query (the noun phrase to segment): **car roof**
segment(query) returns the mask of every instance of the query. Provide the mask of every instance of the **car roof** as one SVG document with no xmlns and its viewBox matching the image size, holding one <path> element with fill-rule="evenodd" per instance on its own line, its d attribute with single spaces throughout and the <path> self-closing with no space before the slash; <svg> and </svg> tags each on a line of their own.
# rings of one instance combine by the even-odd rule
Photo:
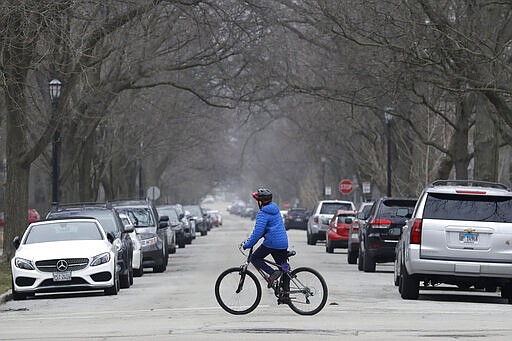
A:
<svg viewBox="0 0 512 341">
<path fill-rule="evenodd" d="M 467 180 L 438 180 L 429 184 L 425 189 L 426 192 L 431 193 L 459 194 L 477 195 L 512 196 L 512 190 L 507 186 L 501 183 L 481 181 Z"/>
</svg>

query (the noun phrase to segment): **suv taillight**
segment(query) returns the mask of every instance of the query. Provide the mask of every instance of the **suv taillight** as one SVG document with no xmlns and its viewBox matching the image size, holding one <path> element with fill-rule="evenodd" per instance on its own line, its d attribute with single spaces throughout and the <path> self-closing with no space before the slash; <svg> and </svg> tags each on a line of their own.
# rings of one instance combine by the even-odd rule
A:
<svg viewBox="0 0 512 341">
<path fill-rule="evenodd" d="M 391 220 L 383 219 L 373 219 L 370 224 L 372 228 L 388 228 L 392 223 L 392 221 Z"/>
<path fill-rule="evenodd" d="M 314 216 L 314 223 L 317 224 L 319 223 L 319 216 Z"/>
<path fill-rule="evenodd" d="M 411 244 L 420 244 L 421 242 L 422 223 L 422 219 L 415 219 L 412 226 L 410 240 Z"/>
</svg>

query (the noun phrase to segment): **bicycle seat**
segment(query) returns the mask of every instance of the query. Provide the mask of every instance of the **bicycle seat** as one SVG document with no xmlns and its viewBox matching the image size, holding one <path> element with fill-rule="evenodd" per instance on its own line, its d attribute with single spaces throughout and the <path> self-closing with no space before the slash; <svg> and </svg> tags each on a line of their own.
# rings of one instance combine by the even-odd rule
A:
<svg viewBox="0 0 512 341">
<path fill-rule="evenodd" d="M 296 251 L 292 250 L 293 251 L 288 251 L 287 256 L 290 257 L 296 255 Z"/>
</svg>

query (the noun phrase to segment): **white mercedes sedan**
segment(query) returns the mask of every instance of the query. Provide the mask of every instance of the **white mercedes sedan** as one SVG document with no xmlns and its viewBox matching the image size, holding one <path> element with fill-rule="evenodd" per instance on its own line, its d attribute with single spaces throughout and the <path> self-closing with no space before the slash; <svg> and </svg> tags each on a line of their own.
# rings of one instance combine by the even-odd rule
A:
<svg viewBox="0 0 512 341">
<path fill-rule="evenodd" d="M 22 238 L 15 237 L 13 241 L 16 251 L 11 263 L 12 277 L 12 295 L 14 300 L 20 300 L 37 293 L 94 290 L 103 290 L 106 295 L 116 295 L 119 290 L 119 275 L 116 268 L 117 260 L 117 250 L 114 241 L 114 235 L 107 235 L 97 219 L 81 218 L 35 222 L 29 225 Z"/>
</svg>

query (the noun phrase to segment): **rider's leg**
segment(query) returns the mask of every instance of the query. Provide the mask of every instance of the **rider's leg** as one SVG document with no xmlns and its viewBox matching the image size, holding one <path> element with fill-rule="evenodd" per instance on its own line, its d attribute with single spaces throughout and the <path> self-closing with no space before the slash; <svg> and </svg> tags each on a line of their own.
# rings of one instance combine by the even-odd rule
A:
<svg viewBox="0 0 512 341">
<path fill-rule="evenodd" d="M 276 263 L 280 265 L 280 267 L 283 272 L 288 272 L 290 268 L 288 262 L 287 263 L 288 257 L 288 251 L 286 250 L 273 250 L 272 255 Z M 282 276 L 282 290 L 283 288 L 281 300 L 282 298 L 282 303 L 286 303 L 289 298 L 289 277 L 287 276 Z"/>
<path fill-rule="evenodd" d="M 257 268 L 262 270 L 270 276 L 275 270 L 269 265 L 264 261 L 264 258 L 270 254 L 272 250 L 264 245 L 260 245 L 253 253 L 251 257 L 251 263 Z"/>
</svg>

